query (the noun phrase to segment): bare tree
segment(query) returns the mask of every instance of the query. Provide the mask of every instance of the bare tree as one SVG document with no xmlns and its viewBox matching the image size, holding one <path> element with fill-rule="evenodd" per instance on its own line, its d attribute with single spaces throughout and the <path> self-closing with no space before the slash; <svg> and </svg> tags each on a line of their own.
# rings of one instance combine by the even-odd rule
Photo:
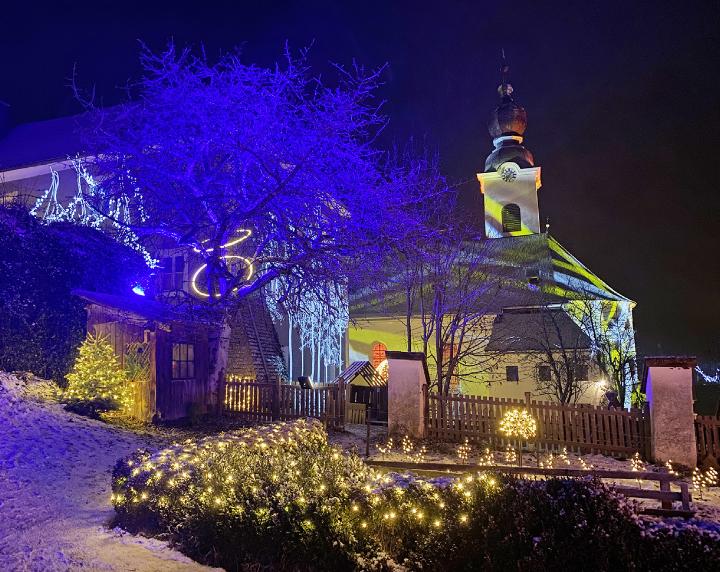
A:
<svg viewBox="0 0 720 572">
<path fill-rule="evenodd" d="M 630 301 L 622 301 L 593 299 L 589 292 L 582 291 L 579 300 L 573 300 L 567 304 L 567 311 L 580 326 L 590 339 L 592 357 L 606 378 L 610 388 L 617 393 L 618 401 L 624 406 L 637 379 L 635 332 L 633 326 Z"/>
<path fill-rule="evenodd" d="M 591 355 L 589 336 L 571 319 L 561 304 L 545 304 L 533 309 L 527 316 L 526 337 L 533 347 L 526 356 L 536 367 L 536 380 L 538 392 L 556 400 L 560 403 L 576 403 L 589 387 L 588 376 Z"/>
</svg>

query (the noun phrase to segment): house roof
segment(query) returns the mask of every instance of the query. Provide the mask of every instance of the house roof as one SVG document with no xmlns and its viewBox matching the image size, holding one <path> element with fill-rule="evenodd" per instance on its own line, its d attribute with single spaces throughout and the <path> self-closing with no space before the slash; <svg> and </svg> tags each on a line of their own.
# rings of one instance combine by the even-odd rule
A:
<svg viewBox="0 0 720 572">
<path fill-rule="evenodd" d="M 89 303 L 111 309 L 129 313 L 151 320 L 164 321 L 184 321 L 182 316 L 173 307 L 163 303 L 137 295 L 129 296 L 123 296 L 77 289 L 72 291 L 73 294 Z"/>
<path fill-rule="evenodd" d="M 355 361 L 343 371 L 340 374 L 332 383 L 336 383 L 341 380 L 350 385 L 359 378 L 363 380 L 369 387 L 381 387 L 387 385 L 387 379 L 383 379 L 369 361 Z"/>
<path fill-rule="evenodd" d="M 78 132 L 78 119 L 82 116 L 76 115 L 18 125 L 10 130 L 4 137 L 0 138 L 0 171 L 5 171 L 13 169 L 65 160 L 70 157 L 82 152 L 81 139 Z"/>
<path fill-rule="evenodd" d="M 480 255 L 486 258 L 481 267 L 498 286 L 490 288 L 483 298 L 483 314 L 499 313 L 505 308 L 560 304 L 573 299 L 594 299 L 634 303 L 613 289 L 591 271 L 549 234 L 536 234 L 485 240 Z M 405 315 L 404 287 L 401 277 L 390 278 L 379 294 L 376 287 L 351 293 L 351 314 L 353 318 Z M 478 250 L 476 244 L 469 244 L 468 251 Z"/>
<path fill-rule="evenodd" d="M 492 331 L 485 351 L 509 352 L 546 351 L 551 348 L 564 349 L 591 349 L 591 340 L 563 309 L 529 309 L 507 310 L 497 316 L 493 324 Z"/>
</svg>

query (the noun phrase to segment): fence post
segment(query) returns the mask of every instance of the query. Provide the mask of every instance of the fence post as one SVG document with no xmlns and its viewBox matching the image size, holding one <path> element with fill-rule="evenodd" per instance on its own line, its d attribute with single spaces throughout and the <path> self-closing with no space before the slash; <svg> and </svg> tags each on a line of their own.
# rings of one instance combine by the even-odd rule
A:
<svg viewBox="0 0 720 572">
<path fill-rule="evenodd" d="M 280 418 L 280 399 L 281 395 L 280 380 L 278 376 L 275 383 L 272 387 L 272 394 L 271 413 L 273 421 L 278 421 Z"/>
<path fill-rule="evenodd" d="M 696 361 L 694 357 L 647 357 L 645 361 L 645 375 L 643 383 L 650 411 L 651 447 L 651 458 L 658 463 L 671 460 L 690 469 L 697 465 L 697 451 L 692 391 L 692 374 Z"/>
</svg>

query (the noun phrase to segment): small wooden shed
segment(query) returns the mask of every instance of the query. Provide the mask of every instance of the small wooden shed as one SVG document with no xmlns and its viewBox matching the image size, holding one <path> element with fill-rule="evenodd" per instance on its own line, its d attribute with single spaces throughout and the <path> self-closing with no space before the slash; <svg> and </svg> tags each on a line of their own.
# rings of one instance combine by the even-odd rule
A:
<svg viewBox="0 0 720 572">
<path fill-rule="evenodd" d="M 212 398 L 209 380 L 210 358 L 209 325 L 186 320 L 171 306 L 139 296 L 121 296 L 81 290 L 72 292 L 85 302 L 88 332 L 107 336 L 123 366 L 137 373 L 132 383 L 134 394 L 133 416 L 141 420 L 176 420 L 194 413 L 206 413 L 216 400 Z"/>
<path fill-rule="evenodd" d="M 355 361 L 339 375 L 338 380 L 342 379 L 347 386 L 346 407 L 346 422 L 353 423 L 365 423 L 365 410 L 367 409 L 368 419 L 372 421 L 387 421 L 388 402 L 387 379 L 376 370 L 369 361 Z"/>
</svg>

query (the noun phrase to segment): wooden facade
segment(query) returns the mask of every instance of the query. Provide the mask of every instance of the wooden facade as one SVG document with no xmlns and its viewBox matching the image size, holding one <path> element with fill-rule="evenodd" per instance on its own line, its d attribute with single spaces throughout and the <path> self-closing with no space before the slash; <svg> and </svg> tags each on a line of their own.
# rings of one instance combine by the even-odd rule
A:
<svg viewBox="0 0 720 572">
<path fill-rule="evenodd" d="M 86 303 L 88 331 L 107 337 L 122 365 L 126 366 L 132 352 L 140 350 L 147 353 L 147 373 L 138 379 L 132 380 L 134 399 L 132 415 L 142 421 L 159 420 L 177 420 L 191 415 L 208 413 L 214 400 L 211 395 L 212 389 L 209 382 L 210 358 L 209 326 L 185 321 L 172 314 L 170 309 L 156 302 L 89 292 L 76 292 Z M 181 348 L 185 349 L 184 360 L 177 359 Z M 182 361 L 184 368 L 173 367 Z"/>
</svg>

